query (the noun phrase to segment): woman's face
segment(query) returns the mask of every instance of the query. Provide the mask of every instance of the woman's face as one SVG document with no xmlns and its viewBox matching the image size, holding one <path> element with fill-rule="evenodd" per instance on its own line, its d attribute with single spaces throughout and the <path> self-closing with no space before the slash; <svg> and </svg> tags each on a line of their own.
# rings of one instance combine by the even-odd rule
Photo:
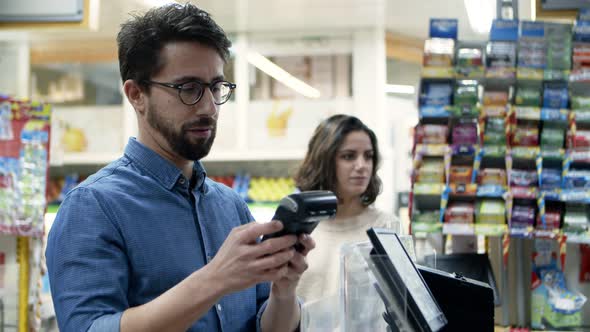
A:
<svg viewBox="0 0 590 332">
<path fill-rule="evenodd" d="M 366 190 L 371 179 L 373 168 L 373 157 L 374 153 L 372 144 L 369 135 L 363 131 L 353 131 L 346 136 L 342 144 L 337 151 L 336 156 L 337 194 L 341 199 L 345 199 L 359 198 Z"/>
</svg>

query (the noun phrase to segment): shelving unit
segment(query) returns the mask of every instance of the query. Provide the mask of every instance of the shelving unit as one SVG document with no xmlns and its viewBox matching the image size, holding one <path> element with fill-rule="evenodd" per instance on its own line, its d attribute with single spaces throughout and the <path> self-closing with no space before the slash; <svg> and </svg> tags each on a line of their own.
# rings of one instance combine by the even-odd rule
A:
<svg viewBox="0 0 590 332">
<path fill-rule="evenodd" d="M 46 207 L 45 195 L 47 186 L 48 159 L 51 109 L 49 105 L 11 98 L 0 95 L 0 250 L 0 305 L 2 320 L 0 324 L 0 330 L 13 328 L 20 332 L 40 329 L 41 322 L 39 314 L 40 306 L 40 282 L 44 269 L 41 253 L 43 243 L 42 239 L 44 232 L 44 214 Z"/>
<path fill-rule="evenodd" d="M 487 44 L 457 42 L 452 20 L 442 20 L 448 29 L 437 32 L 431 20 L 431 38 L 426 41 L 419 102 L 420 122 L 415 128 L 414 165 L 410 208 L 411 230 L 418 237 L 434 234 L 457 236 L 485 236 L 499 243 L 504 257 L 498 271 L 501 275 L 504 298 L 510 297 L 518 313 L 517 326 L 529 325 L 525 292 L 508 293 L 509 273 L 516 274 L 517 289 L 530 289 L 530 284 L 523 284 L 527 271 L 523 264 L 518 264 L 512 272 L 507 261 L 510 251 L 515 251 L 521 261 L 529 243 L 552 243 L 533 248 L 535 258 L 552 252 L 559 257 L 556 270 L 564 271 L 566 247 L 590 241 L 590 153 L 588 116 L 590 108 L 590 77 L 585 61 L 585 44 L 576 41 L 576 30 L 571 25 L 495 20 Z M 579 316 L 581 312 L 546 318 L 555 327 Z M 543 300 L 534 292 L 533 301 L 537 306 Z M 532 325 L 537 328 L 548 322 L 533 320 Z M 504 324 L 508 324 L 508 317 L 502 317 Z M 540 263 L 534 258 L 536 270 Z M 568 275 L 568 280 L 578 276 Z M 570 57 L 573 44 L 574 56 Z M 550 260 L 542 264 L 553 264 Z"/>
</svg>

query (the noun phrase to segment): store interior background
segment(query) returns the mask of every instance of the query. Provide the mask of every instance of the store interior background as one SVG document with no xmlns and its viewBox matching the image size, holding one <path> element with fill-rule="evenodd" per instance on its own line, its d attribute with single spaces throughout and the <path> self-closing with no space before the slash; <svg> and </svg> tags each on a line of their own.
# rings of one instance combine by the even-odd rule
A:
<svg viewBox="0 0 590 332">
<path fill-rule="evenodd" d="M 418 121 L 417 100 L 424 44 L 428 31 L 430 18 L 457 18 L 459 22 L 459 40 L 480 41 L 488 40 L 489 28 L 479 31 L 471 22 L 491 21 L 495 16 L 495 1 L 474 0 L 482 9 L 468 14 L 464 0 L 320 0 L 204 0 L 191 2 L 208 11 L 230 36 L 234 46 L 226 77 L 239 85 L 230 101 L 222 107 L 216 139 L 210 154 L 203 160 L 209 175 L 217 177 L 249 175 L 253 178 L 284 178 L 276 182 L 261 181 L 259 196 L 276 200 L 292 188 L 288 180 L 304 155 L 307 142 L 317 124 L 331 114 L 344 113 L 358 116 L 377 133 L 382 156 L 380 175 L 385 186 L 375 205 L 398 216 L 408 233 L 407 194 L 410 190 L 412 130 Z M 148 0 L 85 0 L 89 14 L 82 25 L 36 26 L 32 24 L 0 24 L 0 93 L 48 101 L 53 105 L 50 178 L 59 179 L 74 174 L 84 177 L 120 156 L 128 138 L 136 132 L 135 114 L 121 93 L 115 38 L 121 24 L 135 11 L 141 12 L 170 1 Z M 510 289 L 516 300 L 496 311 L 496 322 L 501 325 L 526 325 L 531 313 L 525 309 L 530 300 L 530 290 L 519 285 L 530 285 L 530 272 L 511 277 Z M 258 53 L 266 57 L 319 91 L 319 96 L 310 97 L 285 86 L 255 66 Z M 531 244 L 525 244 L 520 250 L 511 251 L 509 268 L 524 264 L 530 270 Z M 519 20 L 534 20 L 534 1 L 518 1 Z M 255 216 L 263 220 L 272 216 L 274 205 L 253 203 L 251 207 Z M 501 244 L 499 238 L 488 242 L 493 267 L 500 265 Z M 420 240 L 415 250 L 429 254 L 437 246 Z M 47 216 L 46 231 L 51 227 L 55 209 L 50 208 Z M 590 324 L 590 306 L 586 304 L 584 315 L 586 325 Z M 574 285 L 589 297 L 590 285 Z M 569 250 L 568 259 L 576 260 L 576 250 Z M 485 250 L 480 239 L 480 251 Z"/>
</svg>

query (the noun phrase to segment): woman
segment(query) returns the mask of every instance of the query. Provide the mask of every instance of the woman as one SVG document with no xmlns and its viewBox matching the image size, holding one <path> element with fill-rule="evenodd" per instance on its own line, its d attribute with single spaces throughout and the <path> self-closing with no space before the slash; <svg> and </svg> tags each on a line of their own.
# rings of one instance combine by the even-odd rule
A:
<svg viewBox="0 0 590 332">
<path fill-rule="evenodd" d="M 375 208 L 373 204 L 381 190 L 381 180 L 376 174 L 380 159 L 376 135 L 357 117 L 345 115 L 334 115 L 322 122 L 316 129 L 309 143 L 307 154 L 295 177 L 296 186 L 302 191 L 315 190 L 331 190 L 339 197 L 336 218 L 319 223 L 312 234 L 317 246 L 307 257 L 309 267 L 299 283 L 297 294 L 307 302 L 338 294 L 340 263 L 340 249 L 343 244 L 367 241 L 366 230 L 371 227 L 392 227 L 394 217 Z M 398 232 L 399 222 L 397 226 L 394 230 Z"/>
</svg>

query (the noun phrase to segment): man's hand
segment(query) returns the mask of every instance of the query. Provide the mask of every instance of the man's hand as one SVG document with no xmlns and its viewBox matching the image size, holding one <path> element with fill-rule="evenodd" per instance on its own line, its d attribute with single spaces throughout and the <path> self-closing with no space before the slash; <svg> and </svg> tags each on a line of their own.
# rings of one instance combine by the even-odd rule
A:
<svg viewBox="0 0 590 332">
<path fill-rule="evenodd" d="M 296 288 L 301 275 L 307 270 L 308 266 L 306 259 L 308 253 L 315 248 L 315 242 L 308 234 L 300 234 L 298 240 L 304 249 L 300 252 L 295 251 L 293 256 L 288 263 L 288 268 L 286 274 L 279 279 L 274 280 L 271 290 L 272 295 L 278 299 L 290 299 L 296 297 Z"/>
<path fill-rule="evenodd" d="M 282 230 L 282 223 L 274 221 L 264 224 L 253 222 L 233 229 L 211 262 L 205 267 L 224 289 L 222 293 L 227 294 L 251 287 L 259 283 L 293 278 L 299 275 L 295 271 L 304 271 L 307 267 L 303 256 L 292 249 L 297 240 L 296 235 L 286 235 L 281 237 L 268 239 L 258 244 L 257 240 L 262 236 Z M 309 250 L 306 245 L 305 254 Z"/>
</svg>

